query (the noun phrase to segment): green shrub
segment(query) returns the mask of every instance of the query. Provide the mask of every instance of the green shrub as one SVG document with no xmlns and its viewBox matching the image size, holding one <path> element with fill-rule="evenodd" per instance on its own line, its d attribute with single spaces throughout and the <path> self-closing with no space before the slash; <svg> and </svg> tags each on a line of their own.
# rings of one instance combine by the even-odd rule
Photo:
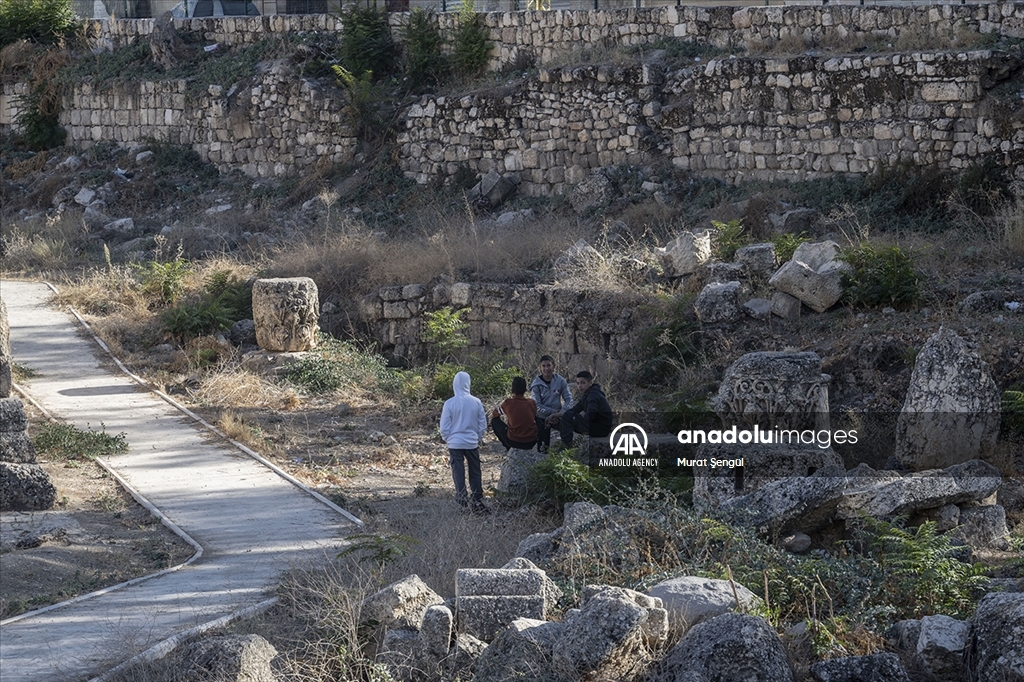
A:
<svg viewBox="0 0 1024 682">
<path fill-rule="evenodd" d="M 59 123 L 59 109 L 53 110 L 45 106 L 43 89 L 39 87 L 34 87 L 18 98 L 20 109 L 15 121 L 22 128 L 20 137 L 30 149 L 40 151 L 55 148 L 63 145 L 67 133 Z"/>
<path fill-rule="evenodd" d="M 474 395 L 483 398 L 491 398 L 509 395 L 512 379 L 523 374 L 520 369 L 513 365 L 506 365 L 503 357 L 497 353 L 487 358 L 477 356 L 471 357 L 465 364 L 449 363 L 442 363 L 433 367 L 430 383 L 430 396 L 443 400 L 452 396 L 452 385 L 455 375 L 460 371 L 466 371 L 471 377 L 471 390 Z"/>
<path fill-rule="evenodd" d="M 473 77 L 482 72 L 488 64 L 492 45 L 488 40 L 488 31 L 481 23 L 480 18 L 475 9 L 473 0 L 462 0 L 457 15 L 456 27 L 453 39 L 453 45 L 452 62 L 458 72 L 465 77 Z"/>
<path fill-rule="evenodd" d="M 381 356 L 368 350 L 364 350 L 349 342 L 341 341 L 320 333 L 317 348 L 305 354 L 286 374 L 287 380 L 314 394 L 335 392 L 343 389 L 358 388 L 387 393 L 395 392 L 399 386 L 399 376 L 387 366 L 387 361 Z"/>
<path fill-rule="evenodd" d="M 576 448 L 553 449 L 548 456 L 533 466 L 530 474 L 531 480 L 544 498 L 553 500 L 561 507 L 570 502 L 589 501 L 601 504 L 608 504 L 609 481 L 589 468 L 578 460 Z"/>
<path fill-rule="evenodd" d="M 749 243 L 749 238 L 746 234 L 741 220 L 737 219 L 725 223 L 718 221 L 711 221 L 715 232 L 712 232 L 712 249 L 716 258 L 724 262 L 732 262 L 737 249 Z"/>
<path fill-rule="evenodd" d="M 856 307 L 877 307 L 888 306 L 905 309 L 915 304 L 921 297 L 919 276 L 914 268 L 911 255 L 896 246 L 880 248 L 867 243 L 846 250 L 839 256 L 853 267 L 854 273 L 843 275 L 844 301 Z"/>
<path fill-rule="evenodd" d="M 59 42 L 73 31 L 78 22 L 73 10 L 70 0 L 3 0 L 0 4 L 0 49 L 20 40 L 27 40 L 38 43 L 51 44 Z"/>
<path fill-rule="evenodd" d="M 339 65 L 332 65 L 332 69 L 340 85 L 344 87 L 348 96 L 345 112 L 356 131 L 358 138 L 366 143 L 374 144 L 385 136 L 392 122 L 391 109 L 393 105 L 393 98 L 382 86 L 374 82 L 373 72 L 365 71 L 358 78 L 350 71 Z"/>
<path fill-rule="evenodd" d="M 405 52 L 406 58 L 405 68 L 406 82 L 411 90 L 420 90 L 427 86 L 434 85 L 442 81 L 447 73 L 448 69 L 447 61 L 441 51 L 442 41 L 436 16 L 433 11 L 415 7 L 411 12 L 404 33 Z"/>
<path fill-rule="evenodd" d="M 343 26 L 339 58 L 340 66 L 360 80 L 367 73 L 371 74 L 370 79 L 381 80 L 391 75 L 395 69 L 395 57 L 397 50 L 390 33 L 387 12 L 374 6 L 362 7 L 358 4 L 350 4 L 342 13 Z"/>
<path fill-rule="evenodd" d="M 422 340 L 432 346 L 431 354 L 437 360 L 451 360 L 456 352 L 467 347 L 468 341 L 465 332 L 469 325 L 460 318 L 466 309 L 454 310 L 448 306 L 438 310 L 425 313 L 423 317 L 423 324 Z"/>
<path fill-rule="evenodd" d="M 229 329 L 234 321 L 231 311 L 219 299 L 204 298 L 194 302 L 180 303 L 165 311 L 163 318 L 163 323 L 166 330 L 179 341 L 183 341 L 205 335 Z"/>
<path fill-rule="evenodd" d="M 668 385 L 673 384 L 681 368 L 695 364 L 700 359 L 701 337 L 700 326 L 693 313 L 692 296 L 682 294 L 663 300 L 650 308 L 649 314 L 655 321 L 642 327 L 637 361 L 636 380 L 641 384 Z"/>
<path fill-rule="evenodd" d="M 155 260 L 142 265 L 135 265 L 143 294 L 156 300 L 158 305 L 170 305 L 175 303 L 182 293 L 186 277 L 190 271 L 191 267 L 189 263 L 179 255 L 173 260 L 162 263 Z"/>
<path fill-rule="evenodd" d="M 219 300 L 232 317 L 233 321 L 252 318 L 252 287 L 250 283 L 238 278 L 228 270 L 222 270 L 209 274 L 204 281 L 204 291 L 207 297 Z"/>
<path fill-rule="evenodd" d="M 46 422 L 40 427 L 40 431 L 32 438 L 37 454 L 48 457 L 73 460 L 78 459 L 89 459 L 125 452 L 128 447 L 124 432 L 112 436 L 106 433 L 102 425 L 100 431 L 82 430 L 70 424 L 55 422 Z"/>
<path fill-rule="evenodd" d="M 775 247 L 776 256 L 779 263 L 785 263 L 791 259 L 795 251 L 800 244 L 811 241 L 802 231 L 798 236 L 791 233 L 780 234 L 773 237 L 772 241 Z"/>
</svg>

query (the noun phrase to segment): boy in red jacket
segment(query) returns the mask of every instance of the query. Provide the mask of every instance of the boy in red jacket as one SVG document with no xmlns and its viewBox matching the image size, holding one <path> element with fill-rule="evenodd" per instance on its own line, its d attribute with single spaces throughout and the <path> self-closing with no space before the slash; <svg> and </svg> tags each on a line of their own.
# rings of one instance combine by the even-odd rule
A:
<svg viewBox="0 0 1024 682">
<path fill-rule="evenodd" d="M 534 400 L 524 396 L 527 387 L 524 377 L 515 377 L 512 381 L 512 389 L 513 397 L 505 400 L 500 407 L 492 411 L 491 427 L 495 434 L 507 450 L 514 448 L 518 449 L 529 450 L 534 447 L 537 441 L 538 431 L 536 423 L 537 406 Z M 508 422 L 502 421 L 502 414 Z"/>
</svg>

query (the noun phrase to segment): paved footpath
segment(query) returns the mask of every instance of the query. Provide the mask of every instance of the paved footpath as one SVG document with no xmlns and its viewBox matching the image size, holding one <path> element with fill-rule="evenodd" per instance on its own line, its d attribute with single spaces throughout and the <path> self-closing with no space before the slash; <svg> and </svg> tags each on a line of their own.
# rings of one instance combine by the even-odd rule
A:
<svg viewBox="0 0 1024 682">
<path fill-rule="evenodd" d="M 126 432 L 128 452 L 106 460 L 115 471 L 204 548 L 200 558 L 186 567 L 113 591 L 0 626 L 0 678 L 4 682 L 83 680 L 102 672 L 163 639 L 267 599 L 281 572 L 310 558 L 334 554 L 355 525 L 343 515 L 230 445 L 202 430 L 173 407 L 114 368 L 92 340 L 84 337 L 75 318 L 45 305 L 52 292 L 44 284 L 0 281 L 0 292 L 9 310 L 13 361 L 38 373 L 23 388 L 49 412 L 82 428 L 104 426 L 108 433 Z"/>
</svg>

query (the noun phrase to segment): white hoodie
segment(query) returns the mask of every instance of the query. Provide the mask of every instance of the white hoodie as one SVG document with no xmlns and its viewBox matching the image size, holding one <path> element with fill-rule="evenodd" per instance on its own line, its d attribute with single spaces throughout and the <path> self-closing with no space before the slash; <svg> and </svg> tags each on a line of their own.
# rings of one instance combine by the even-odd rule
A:
<svg viewBox="0 0 1024 682">
<path fill-rule="evenodd" d="M 458 372 L 453 380 L 454 397 L 447 400 L 444 404 L 441 416 L 440 433 L 450 449 L 477 449 L 487 429 L 486 415 L 481 401 L 470 394 L 470 376 L 465 372 Z"/>
</svg>

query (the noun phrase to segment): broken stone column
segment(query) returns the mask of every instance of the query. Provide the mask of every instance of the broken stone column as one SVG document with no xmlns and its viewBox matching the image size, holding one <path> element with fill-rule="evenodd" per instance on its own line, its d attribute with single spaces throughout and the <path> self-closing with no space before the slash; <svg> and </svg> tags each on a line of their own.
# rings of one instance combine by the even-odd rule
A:
<svg viewBox="0 0 1024 682">
<path fill-rule="evenodd" d="M 916 471 L 943 468 L 975 459 L 986 459 L 992 455 L 998 438 L 1000 422 L 1000 394 L 986 363 L 952 330 L 942 328 L 925 343 L 917 356 L 906 398 L 897 423 L 895 457 L 905 466 Z"/>
<path fill-rule="evenodd" d="M 459 631 L 490 642 L 497 633 L 520 617 L 544 621 L 548 606 L 546 602 L 547 584 L 546 575 L 541 569 L 461 569 L 456 572 L 457 617 Z"/>
<path fill-rule="evenodd" d="M 52 508 L 56 498 L 56 490 L 47 474 L 36 462 L 34 448 L 27 434 L 27 420 L 22 403 L 18 398 L 0 398 L 0 511 L 36 511 Z"/>
<path fill-rule="evenodd" d="M 257 342 L 262 349 L 273 352 L 289 352 L 308 351 L 315 347 L 318 328 L 318 315 L 319 307 L 317 286 L 312 279 L 304 277 L 290 278 L 260 279 L 255 281 L 253 287 L 253 316 Z"/>
</svg>

